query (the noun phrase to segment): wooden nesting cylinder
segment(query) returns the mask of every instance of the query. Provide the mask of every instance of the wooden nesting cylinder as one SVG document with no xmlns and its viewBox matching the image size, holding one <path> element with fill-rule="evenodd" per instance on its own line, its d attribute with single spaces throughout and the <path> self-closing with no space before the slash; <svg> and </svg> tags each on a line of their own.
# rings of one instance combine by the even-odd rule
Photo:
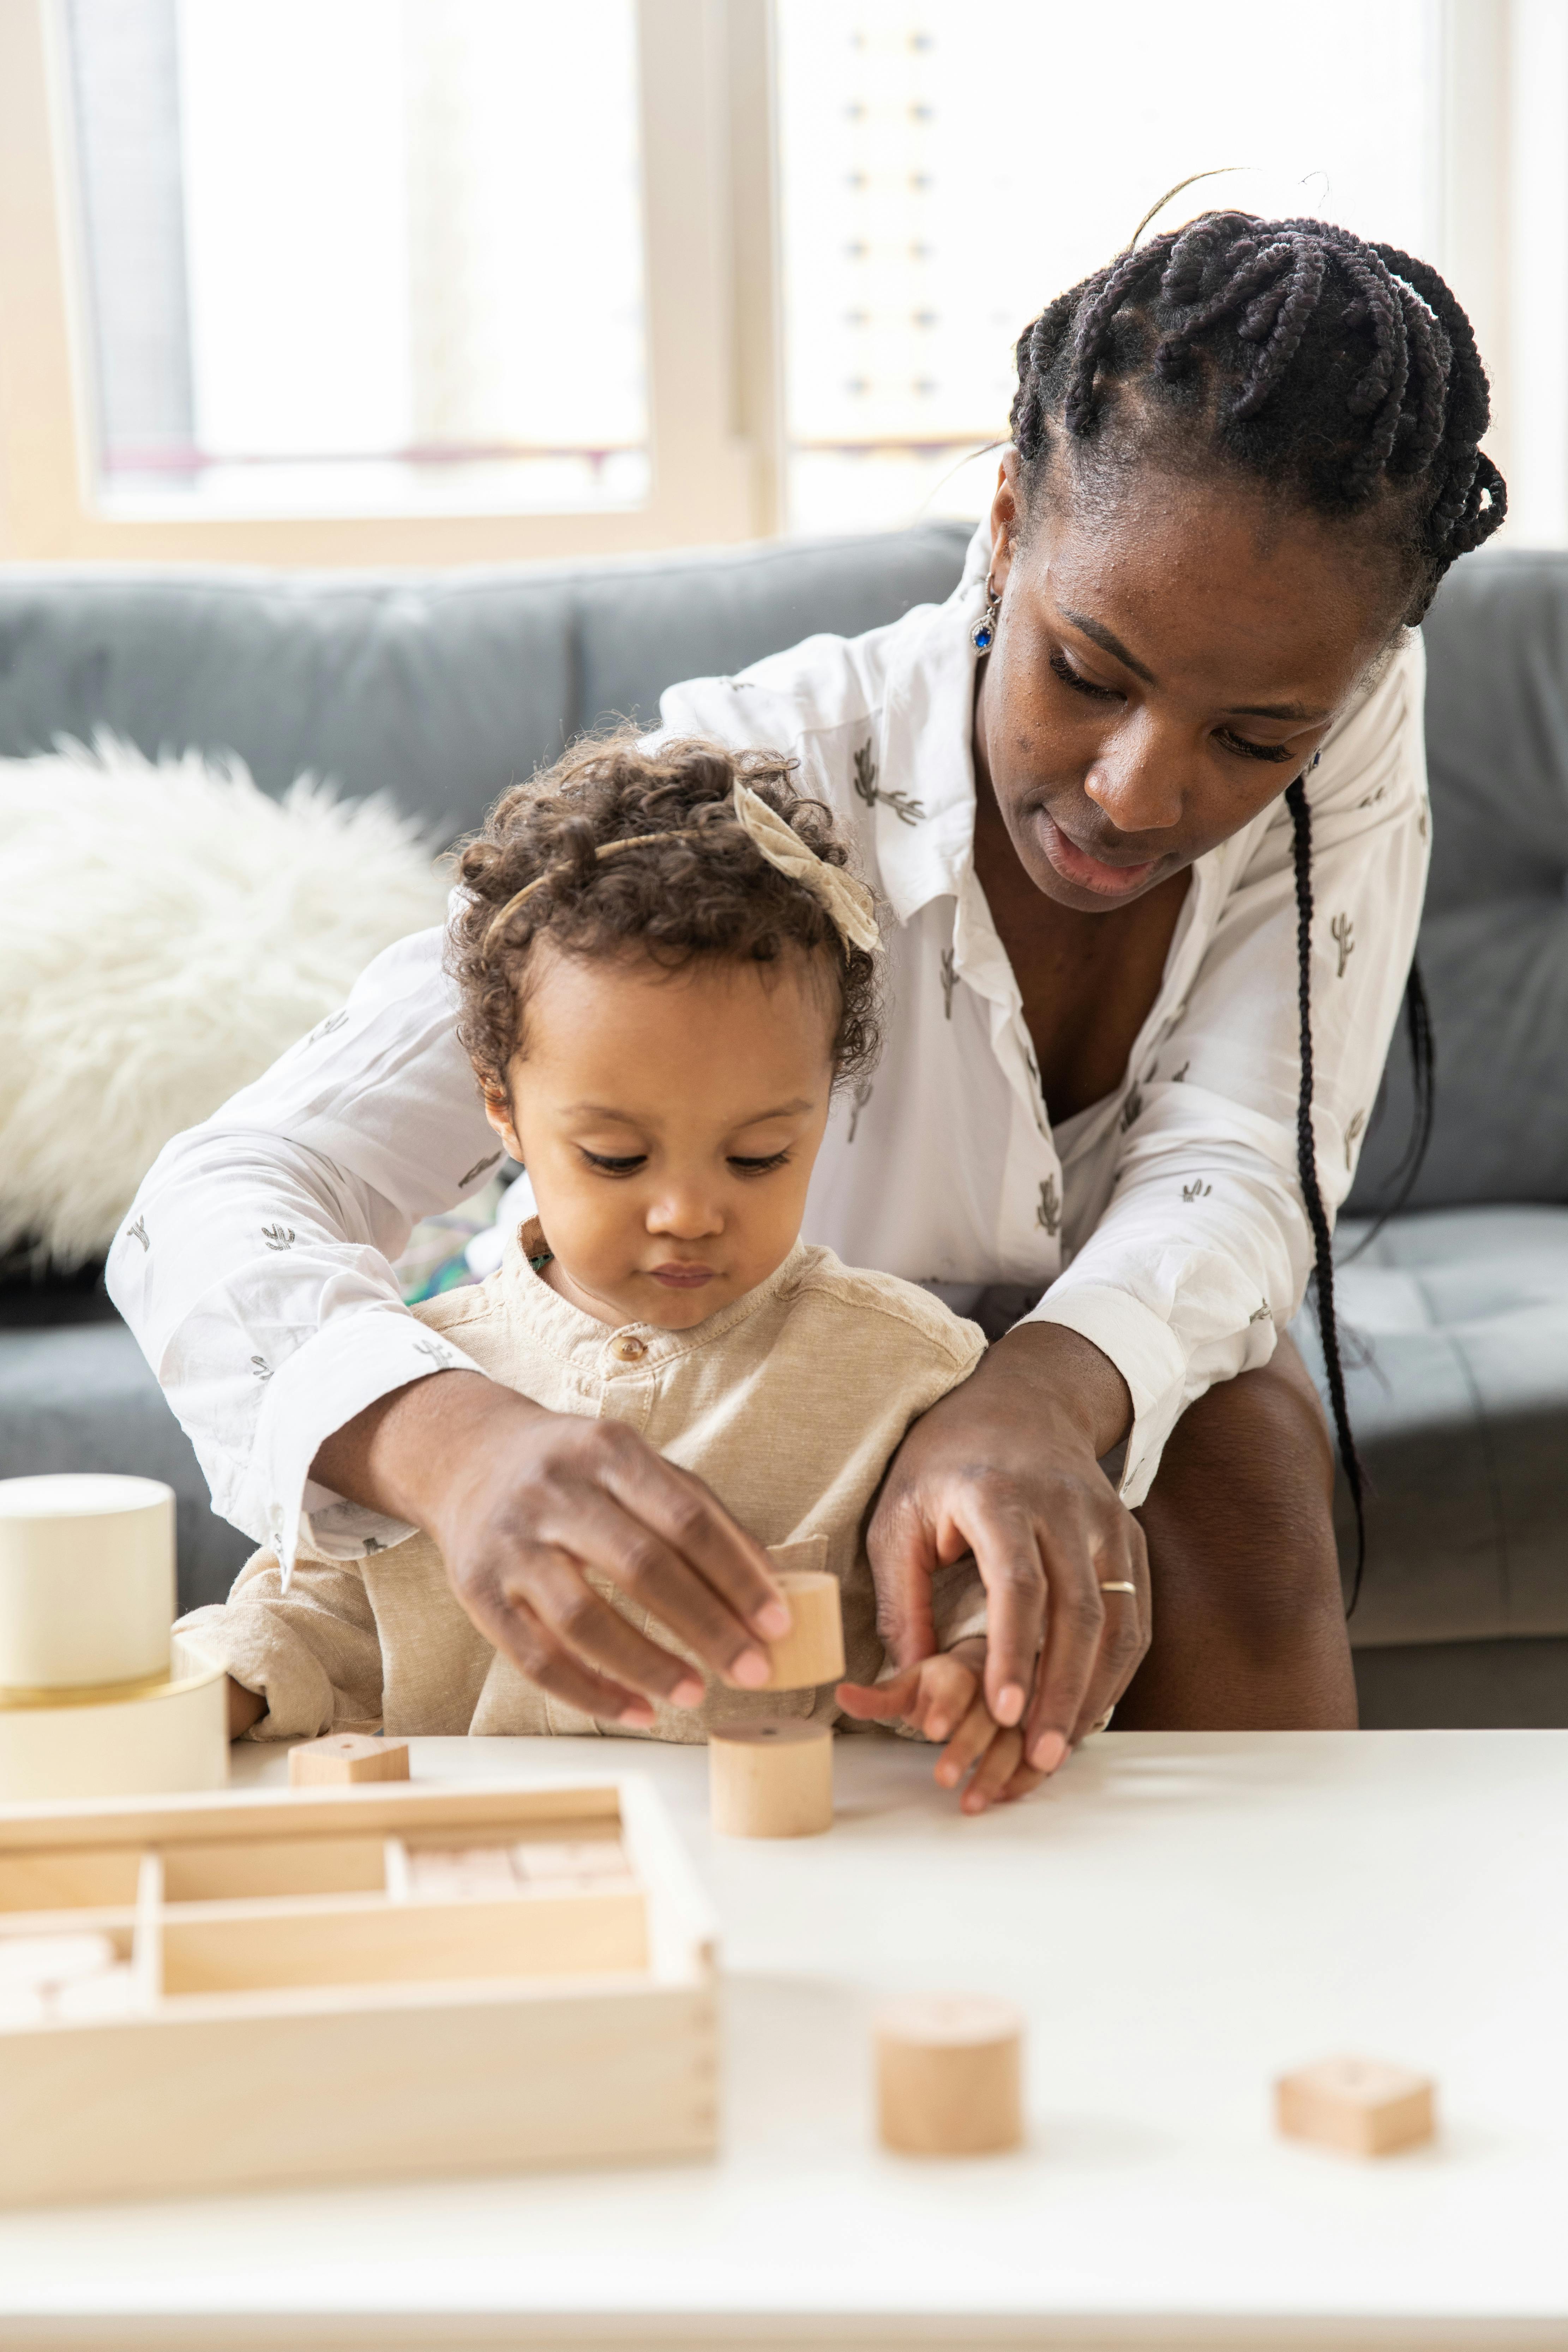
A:
<svg viewBox="0 0 1568 2352">
<path fill-rule="evenodd" d="M 407 1780 L 410 1777 L 409 1752 L 405 1742 L 370 1735 L 330 1735 L 293 1747 L 289 1752 L 290 1786 L 340 1785 L 390 1780 Z"/>
<path fill-rule="evenodd" d="M 775 1570 L 775 1580 L 792 1613 L 791 1630 L 770 1646 L 772 1671 L 763 1689 L 779 1691 L 818 1686 L 841 1680 L 846 1671 L 840 1590 L 837 1578 L 824 1571 Z"/>
<path fill-rule="evenodd" d="M 171 1658 L 170 1633 L 175 1612 L 174 1496 L 163 1483 L 126 1475 L 47 1474 L 0 1481 L 0 1686 L 23 1691 L 87 1691 L 168 1676 Z"/>
<path fill-rule="evenodd" d="M 711 1821 L 715 1830 L 726 1835 L 752 1838 L 786 1838 L 818 1834 L 830 1829 L 833 1821 L 832 1736 L 829 1725 L 813 1720 L 784 1719 L 733 1724 L 709 1732 Z"/>
<path fill-rule="evenodd" d="M 1022 2142 L 1022 2013 L 1009 2002 L 971 1995 L 919 1995 L 893 2000 L 879 2011 L 875 2026 L 879 2134 L 884 2146 L 901 2153 L 939 2156 L 979 2155 L 1013 2149 Z"/>
</svg>

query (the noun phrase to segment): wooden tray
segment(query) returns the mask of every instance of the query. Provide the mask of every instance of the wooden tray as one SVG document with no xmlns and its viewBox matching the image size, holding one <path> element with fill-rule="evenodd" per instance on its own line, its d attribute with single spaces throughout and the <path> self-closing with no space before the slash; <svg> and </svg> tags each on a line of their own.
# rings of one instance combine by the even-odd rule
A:
<svg viewBox="0 0 1568 2352">
<path fill-rule="evenodd" d="M 297 2182 L 702 2155 L 716 2146 L 716 2015 L 711 1915 L 656 1795 L 638 1775 L 569 1785 L 402 1785 L 0 1810 L 0 2203 L 14 2204 Z"/>
</svg>

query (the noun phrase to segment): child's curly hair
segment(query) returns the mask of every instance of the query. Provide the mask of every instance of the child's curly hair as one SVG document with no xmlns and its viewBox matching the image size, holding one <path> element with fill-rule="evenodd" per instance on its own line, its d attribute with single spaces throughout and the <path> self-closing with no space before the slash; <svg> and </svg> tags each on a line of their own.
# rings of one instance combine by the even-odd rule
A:
<svg viewBox="0 0 1568 2352">
<path fill-rule="evenodd" d="M 849 856 L 827 806 L 794 788 L 795 761 L 779 754 L 695 740 L 667 740 L 649 750 L 631 730 L 574 744 L 550 770 L 507 792 L 458 859 L 463 903 L 451 926 L 447 965 L 460 992 L 458 1035 L 485 1087 L 505 1093 L 507 1070 L 522 1043 L 528 953 L 542 937 L 565 951 L 595 958 L 637 951 L 674 971 L 702 956 L 775 964 L 792 947 L 817 961 L 824 982 L 838 994 L 832 1048 L 836 1087 L 866 1077 L 882 1042 L 876 958 L 843 939 L 821 898 L 767 860 L 733 813 L 737 781 L 757 794 L 826 865 L 847 867 Z M 637 842 L 613 857 L 597 855 L 610 842 Z"/>
</svg>

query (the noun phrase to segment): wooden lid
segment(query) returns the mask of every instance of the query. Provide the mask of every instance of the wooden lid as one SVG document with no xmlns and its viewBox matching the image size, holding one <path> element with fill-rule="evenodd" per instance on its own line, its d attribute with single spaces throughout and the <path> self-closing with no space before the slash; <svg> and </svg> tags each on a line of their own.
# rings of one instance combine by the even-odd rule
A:
<svg viewBox="0 0 1568 2352">
<path fill-rule="evenodd" d="M 710 1744 L 731 1744 L 760 1747 L 798 1745 L 832 1738 L 832 1727 L 828 1722 L 811 1719 L 784 1718 L 745 1721 L 711 1727 L 709 1732 Z"/>
<path fill-rule="evenodd" d="M 987 1996 L 960 1993 L 933 1993 L 901 1996 L 879 2006 L 874 2022 L 877 2038 L 898 2043 L 941 2048 L 981 2047 L 1016 2041 L 1025 2031 L 1024 2013 L 1011 2002 Z"/>
</svg>

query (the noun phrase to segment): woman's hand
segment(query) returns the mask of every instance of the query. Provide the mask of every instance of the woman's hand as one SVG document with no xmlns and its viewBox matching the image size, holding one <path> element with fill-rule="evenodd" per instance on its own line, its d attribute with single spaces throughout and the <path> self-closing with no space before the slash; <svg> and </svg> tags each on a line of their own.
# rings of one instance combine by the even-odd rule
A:
<svg viewBox="0 0 1568 2352">
<path fill-rule="evenodd" d="M 321 1449 L 311 1474 L 341 1495 L 426 1529 L 440 1548 L 456 1596 L 481 1633 L 536 1685 L 593 1717 L 646 1728 L 654 1719 L 648 1698 L 696 1706 L 705 1687 L 690 1664 L 649 1641 L 587 1581 L 594 1571 L 648 1611 L 716 1675 L 743 1689 L 766 1682 L 770 1662 L 760 1645 L 787 1631 L 790 1614 L 772 1580 L 767 1555 L 696 1477 L 666 1461 L 624 1423 L 552 1413 L 476 1373 L 453 1370 L 416 1382 L 367 1409 Z"/>
<path fill-rule="evenodd" d="M 889 1469 L 868 1535 L 884 1643 L 900 1664 L 913 1664 L 935 1649 L 929 1588 L 934 1570 L 973 1552 L 989 1597 L 985 1701 L 998 1725 L 1023 1726 L 1027 1765 L 1048 1774 L 1115 1703 L 1147 1651 L 1151 1630 L 1149 1576 L 1142 1533 L 1097 1465 L 1130 1425 L 1131 1402 L 1120 1372 L 1094 1345 L 1061 1325 L 1020 1325 L 989 1350 L 975 1372 L 913 1424 Z"/>
</svg>

